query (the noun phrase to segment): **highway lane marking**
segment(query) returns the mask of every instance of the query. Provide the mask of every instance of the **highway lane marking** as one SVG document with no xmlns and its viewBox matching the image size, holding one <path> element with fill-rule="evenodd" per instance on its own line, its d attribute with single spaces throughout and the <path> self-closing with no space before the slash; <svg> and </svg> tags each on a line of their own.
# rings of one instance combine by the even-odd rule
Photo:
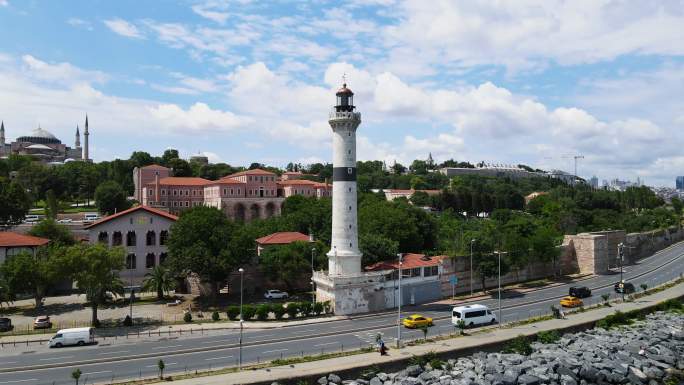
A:
<svg viewBox="0 0 684 385">
<path fill-rule="evenodd" d="M 73 356 L 64 356 L 62 357 L 56 357 L 50 358 L 38 359 L 41 361 L 57 360 L 71 358 L 75 357 Z"/>
<path fill-rule="evenodd" d="M 0 384 L 21 383 L 20 382 L 38 381 L 38 379 L 24 379 L 22 380 L 18 380 L 4 381 L 0 382 Z"/>
<path fill-rule="evenodd" d="M 221 342 L 235 342 L 235 339 L 229 339 L 231 340 L 226 339 L 225 340 L 221 340 L 205 341 L 200 342 L 203 344 L 215 344 Z"/>
<path fill-rule="evenodd" d="M 337 342 L 332 342 L 328 343 L 324 343 L 315 345 L 313 345 L 319 347 L 321 346 L 334 345 L 338 345 L 341 343 Z"/>
<path fill-rule="evenodd" d="M 16 361 L 12 361 L 14 362 L 3 362 L 0 364 L 14 364 L 19 362 Z"/>
<path fill-rule="evenodd" d="M 277 349 L 275 350 L 265 351 L 261 353 L 263 354 L 278 352 L 281 352 L 289 350 L 287 349 Z"/>
<path fill-rule="evenodd" d="M 158 365 L 148 365 L 145 367 L 150 368 L 158 368 Z M 177 363 L 166 363 L 165 366 L 168 366 L 177 365 Z"/>
<path fill-rule="evenodd" d="M 217 360 L 226 359 L 228 359 L 234 357 L 232 355 L 230 356 L 217 357 L 205 359 L 205 361 Z"/>
<path fill-rule="evenodd" d="M 184 345 L 172 345 L 170 346 L 166 346 L 154 347 L 151 349 L 161 349 L 170 348 L 181 347 Z"/>
<path fill-rule="evenodd" d="M 304 330 L 300 331 L 294 331 L 291 333 L 295 334 L 299 334 L 308 333 L 317 332 L 314 330 Z"/>
<path fill-rule="evenodd" d="M 98 353 L 98 355 L 108 355 L 113 354 L 124 353 L 131 352 L 129 351 L 113 351 L 115 352 L 110 352 Z"/>
<path fill-rule="evenodd" d="M 102 371 L 90 372 L 82 373 L 82 375 L 90 375 L 106 373 L 110 373 L 113 371 L 109 370 L 104 370 L 106 371 Z"/>
<path fill-rule="evenodd" d="M 264 335 L 253 335 L 245 336 L 245 338 L 255 338 L 272 337 L 276 335 L 274 334 L 268 334 Z"/>
</svg>

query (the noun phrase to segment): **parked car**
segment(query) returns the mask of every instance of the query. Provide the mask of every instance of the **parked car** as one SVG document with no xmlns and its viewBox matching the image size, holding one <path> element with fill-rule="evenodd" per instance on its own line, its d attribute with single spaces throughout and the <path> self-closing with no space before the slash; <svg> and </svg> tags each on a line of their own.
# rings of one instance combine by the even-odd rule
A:
<svg viewBox="0 0 684 385">
<path fill-rule="evenodd" d="M 583 305 L 583 301 L 580 298 L 572 296 L 565 296 L 567 297 L 563 297 L 560 301 L 560 305 L 564 307 L 568 307 L 572 308 L 573 307 L 578 307 Z"/>
<path fill-rule="evenodd" d="M 269 299 L 286 299 L 289 297 L 288 293 L 283 291 L 277 290 L 273 289 L 275 290 L 267 290 L 264 294 L 264 298 Z"/>
<path fill-rule="evenodd" d="M 402 323 L 405 327 L 410 328 L 428 327 L 433 326 L 433 318 L 423 316 L 419 314 L 414 314 L 405 318 Z"/>
<path fill-rule="evenodd" d="M 69 218 L 65 218 L 58 220 L 58 223 L 64 224 L 68 224 L 73 222 L 73 220 Z"/>
<path fill-rule="evenodd" d="M 617 293 L 621 293 L 630 294 L 635 292 L 636 291 L 635 287 L 632 283 L 628 282 L 621 281 L 616 283 L 615 282 L 614 289 Z"/>
<path fill-rule="evenodd" d="M 584 286 L 574 286 L 569 288 L 569 296 L 580 298 L 586 298 L 592 296 L 591 291 L 588 287 Z"/>
<path fill-rule="evenodd" d="M 495 315 L 487 306 L 479 304 L 472 304 L 474 305 L 459 306 L 452 308 L 452 324 L 457 326 L 459 321 L 463 320 L 468 328 L 476 325 L 489 324 L 494 324 L 497 320 Z"/>
<path fill-rule="evenodd" d="M 44 329 L 44 328 L 48 329 L 52 328 L 52 324 L 51 320 L 49 316 L 39 316 L 34 320 L 33 325 L 34 329 Z"/>
<path fill-rule="evenodd" d="M 75 328 L 59 330 L 48 342 L 48 346 L 51 348 L 55 347 L 58 348 L 65 346 L 72 345 L 84 346 L 85 345 L 94 343 L 94 328 L 90 327 L 86 327 L 84 328 Z"/>
<path fill-rule="evenodd" d="M 1 319 L 0 317 L 0 332 L 11 331 L 13 328 L 13 326 L 10 318 L 6 318 L 2 317 Z"/>
</svg>

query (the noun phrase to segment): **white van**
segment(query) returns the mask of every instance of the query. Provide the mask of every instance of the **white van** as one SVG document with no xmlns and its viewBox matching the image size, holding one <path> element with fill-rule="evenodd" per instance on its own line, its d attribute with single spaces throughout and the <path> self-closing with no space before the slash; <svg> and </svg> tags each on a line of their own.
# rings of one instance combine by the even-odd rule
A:
<svg viewBox="0 0 684 385">
<path fill-rule="evenodd" d="M 460 320 L 464 320 L 466 327 L 471 327 L 476 325 L 489 324 L 494 324 L 497 320 L 495 315 L 487 306 L 478 304 L 461 306 L 452 308 L 452 324 L 457 325 Z"/>
<path fill-rule="evenodd" d="M 55 347 L 59 348 L 64 346 L 73 345 L 77 345 L 82 346 L 86 344 L 91 344 L 95 342 L 94 333 L 94 328 L 90 327 L 83 328 L 72 328 L 59 330 L 49 341 L 48 345 L 50 348 Z"/>
<path fill-rule="evenodd" d="M 40 221 L 40 217 L 37 215 L 26 215 L 24 219 L 24 222 L 27 223 L 36 223 Z"/>
<path fill-rule="evenodd" d="M 84 216 L 83 223 L 91 223 L 96 221 L 100 219 L 99 215 L 96 213 L 85 213 Z"/>
</svg>

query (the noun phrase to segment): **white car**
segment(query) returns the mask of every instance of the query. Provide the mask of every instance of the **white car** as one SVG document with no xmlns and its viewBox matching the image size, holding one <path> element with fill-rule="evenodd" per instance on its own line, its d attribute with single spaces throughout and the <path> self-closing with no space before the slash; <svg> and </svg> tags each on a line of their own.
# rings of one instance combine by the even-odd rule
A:
<svg viewBox="0 0 684 385">
<path fill-rule="evenodd" d="M 69 218 L 65 218 L 58 220 L 58 223 L 64 224 L 68 224 L 73 222 L 73 220 Z"/>
<path fill-rule="evenodd" d="M 285 299 L 289 297 L 288 293 L 278 290 L 267 290 L 263 296 L 267 299 Z"/>
</svg>

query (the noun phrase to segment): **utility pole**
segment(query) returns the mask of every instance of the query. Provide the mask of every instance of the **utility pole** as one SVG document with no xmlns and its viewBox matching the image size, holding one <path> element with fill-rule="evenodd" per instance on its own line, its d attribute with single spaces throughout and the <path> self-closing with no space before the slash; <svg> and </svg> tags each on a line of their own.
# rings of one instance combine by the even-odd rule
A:
<svg viewBox="0 0 684 385">
<path fill-rule="evenodd" d="M 473 292 L 473 245 L 476 240 L 475 239 L 471 239 L 470 246 L 470 296 L 472 297 L 474 293 Z"/>
<path fill-rule="evenodd" d="M 312 306 L 315 306 L 316 298 L 315 284 L 313 278 L 315 270 L 314 267 L 314 257 L 316 250 L 317 249 L 313 248 L 311 250 L 311 263 L 312 275 L 311 279 L 312 295 Z"/>
<path fill-rule="evenodd" d="M 499 319 L 499 326 L 501 329 L 502 321 L 503 321 L 502 316 L 501 294 L 501 252 L 495 252 L 498 256 L 498 297 Z"/>
<path fill-rule="evenodd" d="M 243 314 L 243 283 L 244 269 L 239 267 L 240 277 L 240 325 L 239 348 L 239 371 L 242 367 L 242 352 L 243 330 L 243 323 L 244 319 Z"/>
<path fill-rule="evenodd" d="M 397 325 L 397 348 L 401 348 L 401 307 L 402 301 L 401 286 L 402 266 L 403 260 L 402 262 L 403 253 L 397 253 L 398 259 L 398 295 L 399 299 L 398 302 Z"/>
<path fill-rule="evenodd" d="M 618 244 L 618 257 L 620 264 L 620 281 L 619 286 L 621 289 L 621 293 L 623 302 L 624 302 L 625 296 L 625 287 L 623 277 L 624 252 L 624 242 L 623 244 L 622 242 Z"/>
</svg>

